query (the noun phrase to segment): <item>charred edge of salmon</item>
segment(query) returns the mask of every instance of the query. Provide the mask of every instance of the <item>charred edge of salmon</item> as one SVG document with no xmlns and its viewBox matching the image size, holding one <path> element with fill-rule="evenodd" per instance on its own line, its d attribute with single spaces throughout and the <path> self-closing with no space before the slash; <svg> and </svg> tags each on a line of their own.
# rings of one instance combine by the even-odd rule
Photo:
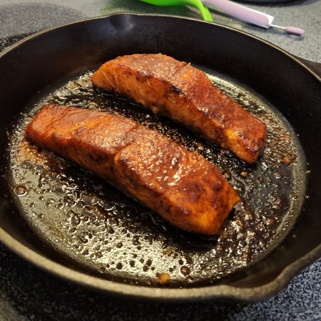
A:
<svg viewBox="0 0 321 321">
<path fill-rule="evenodd" d="M 230 97 L 215 87 L 205 73 L 187 63 L 178 61 L 171 57 L 160 54 L 135 54 L 120 57 L 106 62 L 95 72 L 92 78 L 92 82 L 95 87 L 110 93 L 125 96 L 137 102 L 150 109 L 155 113 L 161 113 L 209 139 L 214 141 L 223 148 L 231 151 L 238 157 L 248 163 L 256 162 L 265 144 L 267 131 L 265 124 L 247 111 Z"/>
<path fill-rule="evenodd" d="M 41 148 L 49 150 L 70 160 L 112 183 L 116 187 L 125 193 L 131 195 L 143 204 L 159 214 L 166 220 L 178 227 L 190 232 L 205 234 L 216 234 L 236 203 L 240 201 L 240 197 L 222 175 L 216 166 L 212 164 L 199 154 L 190 152 L 167 137 L 155 131 L 140 125 L 131 119 L 102 112 L 73 107 L 69 107 L 50 104 L 41 109 L 26 129 L 26 138 Z"/>
</svg>

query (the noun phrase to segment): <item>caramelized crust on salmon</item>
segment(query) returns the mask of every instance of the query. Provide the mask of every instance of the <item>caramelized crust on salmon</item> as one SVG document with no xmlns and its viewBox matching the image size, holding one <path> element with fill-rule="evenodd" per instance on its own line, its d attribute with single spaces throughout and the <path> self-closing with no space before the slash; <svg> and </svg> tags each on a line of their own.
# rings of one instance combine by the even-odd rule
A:
<svg viewBox="0 0 321 321">
<path fill-rule="evenodd" d="M 265 124 L 245 110 L 237 103 L 214 86 L 205 73 L 193 67 L 187 63 L 178 61 L 168 56 L 160 54 L 134 54 L 116 58 L 105 63 L 93 74 L 92 81 L 95 86 L 106 91 L 126 96 L 149 108 L 155 113 L 161 113 L 214 141 L 223 148 L 231 151 L 241 159 L 252 164 L 258 157 L 266 139 L 266 128 Z"/>
<path fill-rule="evenodd" d="M 220 173 L 218 168 L 196 153 L 190 152 L 167 137 L 158 132 L 142 126 L 130 119 L 102 112 L 73 107 L 48 104 L 41 109 L 26 129 L 26 137 L 40 148 L 47 149 L 78 164 L 110 182 L 116 187 L 128 195 L 132 196 L 174 225 L 187 231 L 205 234 L 216 234 L 224 221 L 236 203 L 240 201 L 240 197 Z"/>
</svg>

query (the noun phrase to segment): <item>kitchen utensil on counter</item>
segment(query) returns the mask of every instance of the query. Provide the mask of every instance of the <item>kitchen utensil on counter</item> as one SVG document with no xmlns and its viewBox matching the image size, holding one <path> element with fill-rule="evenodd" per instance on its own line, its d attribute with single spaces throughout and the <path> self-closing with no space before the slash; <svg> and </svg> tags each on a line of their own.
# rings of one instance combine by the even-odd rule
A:
<svg viewBox="0 0 321 321">
<path fill-rule="evenodd" d="M 302 36 L 304 34 L 304 30 L 300 28 L 291 26 L 287 26 L 285 27 L 273 24 L 274 17 L 270 15 L 264 13 L 247 7 L 243 5 L 227 0 L 203 0 L 202 2 L 208 7 L 212 9 L 217 10 L 223 13 L 242 21 L 262 27 L 267 29 L 271 27 L 281 29 L 288 33 L 293 34 L 298 36 Z"/>
<path fill-rule="evenodd" d="M 185 5 L 189 5 L 194 7 L 198 9 L 200 12 L 202 16 L 205 21 L 213 21 L 212 16 L 210 12 L 207 7 L 204 6 L 201 0 L 151 0 L 139 0 L 141 1 L 152 5 L 161 6 L 168 6 Z"/>
<path fill-rule="evenodd" d="M 215 10 L 247 23 L 253 24 L 263 28 L 267 29 L 271 27 L 283 30 L 287 33 L 295 35 L 300 36 L 304 35 L 304 30 L 301 28 L 290 26 L 286 26 L 284 27 L 279 25 L 273 24 L 274 17 L 270 15 L 264 13 L 247 7 L 243 5 L 227 0 L 178 0 L 173 1 L 151 0 L 140 0 L 140 1 L 154 5 L 159 6 L 189 5 L 199 9 L 199 10 L 204 20 L 211 22 L 213 21 L 212 16 L 208 8 Z"/>
</svg>

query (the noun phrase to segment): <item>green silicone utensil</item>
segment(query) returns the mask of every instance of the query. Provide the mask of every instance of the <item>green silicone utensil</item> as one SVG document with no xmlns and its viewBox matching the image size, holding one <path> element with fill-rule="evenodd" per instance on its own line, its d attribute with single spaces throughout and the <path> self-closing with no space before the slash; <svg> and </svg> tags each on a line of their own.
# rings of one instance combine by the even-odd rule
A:
<svg viewBox="0 0 321 321">
<path fill-rule="evenodd" d="M 205 7 L 201 1 L 202 0 L 139 0 L 141 1 L 152 5 L 159 6 L 167 6 L 186 5 L 193 6 L 199 10 L 204 20 L 212 22 L 213 20 L 212 16 L 209 10 L 206 6 Z"/>
</svg>

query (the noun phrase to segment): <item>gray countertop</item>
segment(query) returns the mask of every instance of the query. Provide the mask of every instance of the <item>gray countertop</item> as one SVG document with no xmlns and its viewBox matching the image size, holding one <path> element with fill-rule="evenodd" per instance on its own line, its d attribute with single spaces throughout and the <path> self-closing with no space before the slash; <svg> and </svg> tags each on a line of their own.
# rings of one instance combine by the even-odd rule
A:
<svg viewBox="0 0 321 321">
<path fill-rule="evenodd" d="M 17 256 L 0 243 L 0 321 L 41 320 L 187 320 L 321 320 L 321 298 L 320 294 L 321 260 L 317 261 L 294 278 L 287 288 L 273 298 L 263 302 L 250 304 L 230 302 L 207 302 L 176 306 L 157 303 L 132 302 L 91 291 L 55 277 L 33 266 Z M 198 18 L 197 10 L 187 8 L 157 8 L 132 0 L 100 0 L 76 1 L 60 0 L 50 1 L 0 0 L 0 50 L 4 49 L 25 36 L 42 29 L 84 18 L 119 12 L 128 12 L 172 14 Z M 314 62 L 321 63 L 321 0 L 300 0 L 283 4 L 247 5 L 252 8 L 263 11 L 274 16 L 276 25 L 293 25 L 305 29 L 304 38 L 287 34 L 275 29 L 264 29 L 237 21 L 217 13 L 213 13 L 214 21 L 250 33 L 274 44 L 301 58 Z"/>
<path fill-rule="evenodd" d="M 120 12 L 128 12 L 172 14 L 196 18 L 200 18 L 196 10 L 191 8 L 165 7 L 157 7 L 148 5 L 137 0 L 104 0 L 78 1 L 58 0 L 54 1 L 46 0 L 35 0 L 31 1 L 23 0 L 16 1 L 6 0 L 0 0 L 1 12 L 1 24 L 0 37 L 11 36 L 21 33 L 33 32 L 48 27 L 76 20 L 85 17 L 89 17 Z M 213 15 L 214 22 L 232 27 L 249 33 L 259 37 L 276 45 L 299 57 L 315 62 L 321 63 L 321 4 L 319 0 L 300 0 L 288 2 L 284 4 L 264 5 L 247 5 L 252 8 L 274 16 L 274 23 L 283 26 L 296 26 L 304 29 L 305 33 L 304 37 L 298 37 L 293 35 L 285 34 L 281 31 L 277 29 L 266 29 L 246 24 L 214 12 Z"/>
</svg>

